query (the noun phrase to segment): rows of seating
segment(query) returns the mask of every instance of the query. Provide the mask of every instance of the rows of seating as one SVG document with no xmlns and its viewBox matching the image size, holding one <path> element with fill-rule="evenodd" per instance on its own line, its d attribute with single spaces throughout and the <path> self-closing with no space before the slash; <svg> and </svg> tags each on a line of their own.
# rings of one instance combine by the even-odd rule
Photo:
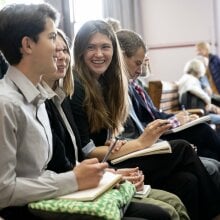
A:
<svg viewBox="0 0 220 220">
<path fill-rule="evenodd" d="M 156 81 L 149 81 L 148 89 L 148 93 L 150 96 L 155 106 L 162 111 L 166 113 L 175 113 L 181 110 L 181 104 L 179 101 L 178 87 L 176 83 L 175 82 L 167 81 L 162 81 L 158 80 Z M 186 109 L 191 113 L 195 113 L 199 115 L 204 115 L 204 113 L 203 109 L 195 108 L 197 109 Z"/>
</svg>

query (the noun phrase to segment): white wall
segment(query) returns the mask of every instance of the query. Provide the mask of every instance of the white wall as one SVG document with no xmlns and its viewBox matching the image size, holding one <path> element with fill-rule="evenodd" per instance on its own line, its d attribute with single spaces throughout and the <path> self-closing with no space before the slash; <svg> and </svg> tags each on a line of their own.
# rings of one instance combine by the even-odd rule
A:
<svg viewBox="0 0 220 220">
<path fill-rule="evenodd" d="M 158 79 L 171 81 L 179 79 L 182 73 L 183 67 L 186 61 L 190 59 L 196 55 L 194 46 L 197 41 L 204 41 L 215 42 L 217 36 L 214 32 L 214 23 L 213 0 L 142 0 L 143 7 L 142 8 L 144 28 L 144 38 L 149 48 L 149 53 L 151 61 L 152 76 L 148 79 L 153 80 Z"/>
<path fill-rule="evenodd" d="M 216 47 L 216 51 L 215 51 L 219 56 L 220 54 L 220 1 L 218 0 L 214 0 L 213 6 L 214 12 L 214 26 L 215 30 L 216 44 L 217 42 Z"/>
</svg>

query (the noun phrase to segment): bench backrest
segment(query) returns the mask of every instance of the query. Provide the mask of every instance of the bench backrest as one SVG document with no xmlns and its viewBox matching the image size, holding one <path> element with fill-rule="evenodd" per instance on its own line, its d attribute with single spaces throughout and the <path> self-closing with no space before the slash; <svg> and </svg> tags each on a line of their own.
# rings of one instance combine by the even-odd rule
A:
<svg viewBox="0 0 220 220">
<path fill-rule="evenodd" d="M 148 90 L 148 92 L 155 106 L 162 111 L 168 113 L 180 110 L 181 107 L 179 101 L 178 87 L 176 83 L 175 82 L 161 81 L 149 81 Z"/>
</svg>

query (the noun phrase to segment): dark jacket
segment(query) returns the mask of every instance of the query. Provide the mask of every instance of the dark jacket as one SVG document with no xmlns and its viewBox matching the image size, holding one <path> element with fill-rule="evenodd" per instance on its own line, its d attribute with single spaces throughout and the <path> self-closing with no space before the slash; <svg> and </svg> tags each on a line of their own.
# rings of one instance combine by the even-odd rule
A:
<svg viewBox="0 0 220 220">
<path fill-rule="evenodd" d="M 209 54 L 209 64 L 208 64 L 210 71 L 211 74 L 216 87 L 219 93 L 220 93 L 220 59 L 217 55 Z"/>
<path fill-rule="evenodd" d="M 134 109 L 139 119 L 143 124 L 145 126 L 149 123 L 154 120 L 151 115 L 147 109 L 146 104 L 142 98 L 131 84 L 129 86 L 129 94 L 131 98 Z M 167 114 L 159 111 L 154 105 L 150 97 L 144 89 L 143 90 L 144 94 L 146 99 L 148 103 L 148 105 L 156 120 L 157 119 L 166 119 L 174 115 L 172 114 Z"/>
<path fill-rule="evenodd" d="M 47 100 L 45 103 L 49 118 L 52 131 L 53 141 L 53 154 L 52 158 L 49 163 L 47 169 L 52 170 L 59 173 L 62 172 L 69 171 L 67 170 L 72 170 L 75 165 L 75 156 L 74 147 L 71 138 L 63 120 L 58 111 L 55 105 L 52 100 Z M 74 119 L 71 115 L 68 115 L 68 120 L 71 126 L 75 136 L 77 145 L 78 147 L 78 155 L 80 162 L 83 158 L 83 155 L 81 149 L 81 144 L 78 132 L 75 126 Z M 65 108 L 68 108 L 68 103 L 64 103 Z"/>
</svg>

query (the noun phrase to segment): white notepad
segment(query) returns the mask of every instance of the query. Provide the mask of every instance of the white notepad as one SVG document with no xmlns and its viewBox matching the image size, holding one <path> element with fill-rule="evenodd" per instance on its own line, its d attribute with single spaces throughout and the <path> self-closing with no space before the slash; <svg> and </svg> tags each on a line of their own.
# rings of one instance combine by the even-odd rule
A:
<svg viewBox="0 0 220 220">
<path fill-rule="evenodd" d="M 129 159 L 137 157 L 145 156 L 149 155 L 158 154 L 171 153 L 172 151 L 170 144 L 166 141 L 161 141 L 156 143 L 151 146 L 144 148 L 144 149 L 133 152 L 130 153 L 122 156 L 118 158 L 111 160 L 112 165 L 113 164 L 116 164 L 126 160 Z"/>
<path fill-rule="evenodd" d="M 151 186 L 149 185 L 144 185 L 144 186 L 143 190 L 139 191 L 136 192 L 134 196 L 136 198 L 144 198 L 148 196 L 151 190 Z"/>
<path fill-rule="evenodd" d="M 91 201 L 95 199 L 109 189 L 113 188 L 121 179 L 122 178 L 121 174 L 116 174 L 109 172 L 105 172 L 102 179 L 97 187 L 85 190 L 77 191 L 73 193 L 58 197 L 57 199 L 70 199 L 80 201 Z"/>
<path fill-rule="evenodd" d="M 209 121 L 210 121 L 210 116 L 208 115 L 204 116 L 203 116 L 196 119 L 192 121 L 187 123 L 175 128 L 171 129 L 170 129 L 166 132 L 163 134 L 168 134 L 178 132 L 188 128 L 196 125 L 202 123 Z"/>
</svg>

